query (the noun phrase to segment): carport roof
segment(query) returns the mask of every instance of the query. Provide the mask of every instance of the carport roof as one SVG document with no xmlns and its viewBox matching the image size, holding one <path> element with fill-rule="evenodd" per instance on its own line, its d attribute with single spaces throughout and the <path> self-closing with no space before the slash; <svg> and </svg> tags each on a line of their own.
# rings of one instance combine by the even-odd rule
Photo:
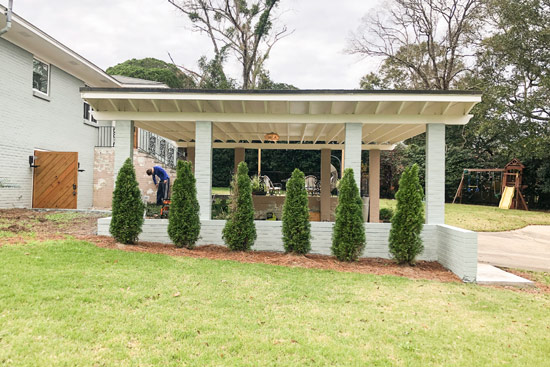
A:
<svg viewBox="0 0 550 367">
<path fill-rule="evenodd" d="M 98 120 L 133 120 L 137 126 L 153 132 L 175 141 L 181 146 L 194 146 L 194 121 L 212 121 L 214 125 L 213 133 L 214 147 L 243 147 L 271 149 L 320 149 L 326 147 L 336 149 L 344 143 L 345 123 L 363 123 L 362 139 L 363 149 L 391 149 L 396 143 L 424 132 L 428 123 L 442 123 L 450 125 L 465 125 L 472 117 L 469 113 L 475 104 L 481 101 L 481 93 L 476 91 L 357 90 L 209 90 L 130 88 L 97 88 L 83 87 L 80 95 L 94 108 L 94 117 Z M 275 132 L 281 137 L 277 144 L 266 141 L 265 134 Z"/>
</svg>

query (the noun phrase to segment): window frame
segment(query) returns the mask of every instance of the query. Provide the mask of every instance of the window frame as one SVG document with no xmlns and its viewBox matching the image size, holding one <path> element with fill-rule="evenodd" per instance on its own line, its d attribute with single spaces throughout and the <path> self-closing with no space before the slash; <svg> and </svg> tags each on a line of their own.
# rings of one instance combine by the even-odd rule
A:
<svg viewBox="0 0 550 367">
<path fill-rule="evenodd" d="M 33 55 L 33 72 L 32 70 L 33 76 L 33 83 L 32 88 L 33 92 L 40 95 L 41 96 L 49 97 L 50 95 L 51 79 L 51 64 L 46 62 L 39 58 Z M 34 64 L 35 60 L 43 64 L 47 65 L 47 78 L 46 89 L 46 93 L 43 92 L 35 88 L 34 87 Z"/>
<path fill-rule="evenodd" d="M 85 101 L 83 101 L 83 119 L 84 123 L 94 126 L 97 126 L 98 124 L 97 120 L 93 117 L 92 112 L 93 109 L 91 105 Z M 85 109 L 86 105 L 89 108 Z"/>
</svg>

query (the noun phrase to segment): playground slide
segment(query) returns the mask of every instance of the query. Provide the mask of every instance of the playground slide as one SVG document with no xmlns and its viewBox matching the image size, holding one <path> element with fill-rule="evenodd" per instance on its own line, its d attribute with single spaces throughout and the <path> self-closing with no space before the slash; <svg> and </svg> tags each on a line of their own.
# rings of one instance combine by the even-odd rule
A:
<svg viewBox="0 0 550 367">
<path fill-rule="evenodd" d="M 506 186 L 502 195 L 501 200 L 499 204 L 499 208 L 502 209 L 510 209 L 514 195 L 515 191 L 515 187 L 510 186 Z"/>
</svg>

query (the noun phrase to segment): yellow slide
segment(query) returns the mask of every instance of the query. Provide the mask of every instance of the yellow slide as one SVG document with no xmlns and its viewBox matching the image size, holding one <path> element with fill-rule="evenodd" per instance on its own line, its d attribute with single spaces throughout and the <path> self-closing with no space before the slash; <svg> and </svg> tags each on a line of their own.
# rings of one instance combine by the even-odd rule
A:
<svg viewBox="0 0 550 367">
<path fill-rule="evenodd" d="M 499 208 L 502 209 L 510 209 L 515 192 L 515 187 L 511 186 L 506 186 L 501 198 L 501 200 L 499 204 Z"/>
</svg>

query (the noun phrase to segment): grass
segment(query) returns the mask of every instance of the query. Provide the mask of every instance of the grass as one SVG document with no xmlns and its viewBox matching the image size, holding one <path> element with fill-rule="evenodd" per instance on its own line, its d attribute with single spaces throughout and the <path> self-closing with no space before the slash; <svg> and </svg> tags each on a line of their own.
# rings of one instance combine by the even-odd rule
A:
<svg viewBox="0 0 550 367">
<path fill-rule="evenodd" d="M 84 218 L 87 214 L 86 213 L 70 212 L 58 212 L 56 213 L 48 214 L 44 216 L 44 218 L 50 221 L 58 223 L 67 223 L 72 221 L 76 219 Z"/>
<path fill-rule="evenodd" d="M 212 187 L 212 194 L 215 195 L 228 195 L 230 194 L 230 190 L 229 187 Z"/>
<path fill-rule="evenodd" d="M 476 205 L 456 204 L 445 204 L 445 223 L 454 226 L 480 232 L 490 232 L 505 231 L 523 228 L 529 225 L 550 225 L 550 212 L 537 211 L 509 210 L 504 210 L 497 207 Z M 381 199 L 380 206 L 395 209 L 396 204 L 396 200 Z"/>
<path fill-rule="evenodd" d="M 548 322 L 549 294 L 522 293 L 458 283 L 449 284 L 400 278 L 254 264 L 184 258 L 102 249 L 84 242 L 67 240 L 0 247 L 0 365 L 19 366 L 95 365 L 144 366 L 198 366 L 215 365 L 238 366 L 314 366 L 325 365 L 420 366 L 493 366 L 497 365 L 538 366 L 547 364 L 550 351 L 550 336 Z"/>
</svg>

